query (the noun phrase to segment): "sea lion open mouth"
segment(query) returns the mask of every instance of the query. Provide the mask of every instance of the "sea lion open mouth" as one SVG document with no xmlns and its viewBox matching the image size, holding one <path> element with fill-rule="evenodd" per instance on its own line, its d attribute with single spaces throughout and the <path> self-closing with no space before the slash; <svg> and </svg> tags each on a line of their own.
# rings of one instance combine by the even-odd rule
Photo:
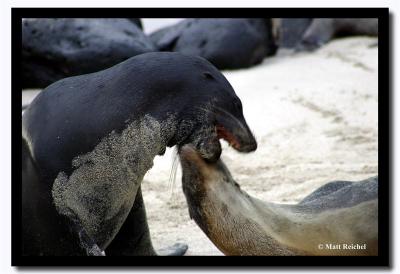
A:
<svg viewBox="0 0 400 274">
<path fill-rule="evenodd" d="M 225 127 L 221 125 L 216 125 L 214 129 L 210 129 L 198 135 L 193 141 L 189 142 L 196 150 L 200 155 L 203 159 L 209 162 L 216 162 L 219 158 L 222 152 L 220 140 L 222 139 L 226 141 L 229 145 L 239 152 L 250 152 L 256 150 L 257 144 L 255 140 L 249 130 L 242 135 L 247 135 L 246 138 L 243 138 L 238 134 L 239 130 L 230 130 Z"/>
<path fill-rule="evenodd" d="M 207 111 L 208 116 L 202 121 L 209 121 L 206 126 L 201 126 L 194 130 L 190 137 L 180 144 L 179 147 L 181 147 L 188 144 L 195 148 L 196 150 L 205 161 L 212 162 L 216 162 L 219 158 L 222 152 L 220 139 L 224 140 L 237 151 L 245 153 L 255 151 L 257 147 L 257 143 L 243 116 L 242 111 L 234 110 L 230 110 L 230 111 L 214 106 L 214 110 Z"/>
<path fill-rule="evenodd" d="M 227 130 L 222 126 L 221 125 L 217 125 L 216 128 L 217 135 L 219 139 L 223 139 L 227 141 L 229 145 L 236 149 L 236 150 L 240 150 L 240 144 L 237 140 L 236 137 Z"/>
<path fill-rule="evenodd" d="M 226 109 L 216 108 L 215 116 L 216 124 L 215 129 L 218 139 L 223 139 L 227 141 L 229 145 L 233 147 L 237 151 L 246 153 L 254 151 L 257 149 L 257 143 L 255 138 L 244 118 L 240 100 L 237 100 L 236 106 L 230 111 L 224 110 Z M 236 115 L 230 114 L 232 113 Z"/>
</svg>

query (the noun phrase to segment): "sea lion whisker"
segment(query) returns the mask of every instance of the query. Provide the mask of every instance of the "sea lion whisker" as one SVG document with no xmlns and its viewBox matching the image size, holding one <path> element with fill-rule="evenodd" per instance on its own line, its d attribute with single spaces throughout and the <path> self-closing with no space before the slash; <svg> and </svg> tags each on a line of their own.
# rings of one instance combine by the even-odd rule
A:
<svg viewBox="0 0 400 274">
<path fill-rule="evenodd" d="M 171 194 L 170 195 L 172 198 L 172 195 L 176 181 L 176 177 L 177 171 L 179 164 L 179 159 L 178 150 L 179 149 L 175 148 L 172 157 L 172 164 L 170 172 L 169 181 L 169 183 L 168 183 Z"/>
</svg>

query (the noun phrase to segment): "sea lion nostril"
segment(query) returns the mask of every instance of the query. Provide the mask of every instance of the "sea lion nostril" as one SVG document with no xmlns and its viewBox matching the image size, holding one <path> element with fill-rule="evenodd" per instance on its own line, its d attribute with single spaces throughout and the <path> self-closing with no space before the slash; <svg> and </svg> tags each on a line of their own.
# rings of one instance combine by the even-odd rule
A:
<svg viewBox="0 0 400 274">
<path fill-rule="evenodd" d="M 254 141 L 248 145 L 248 151 L 250 152 L 251 151 L 255 151 L 257 149 L 257 145 L 258 146 L 256 141 Z"/>
</svg>

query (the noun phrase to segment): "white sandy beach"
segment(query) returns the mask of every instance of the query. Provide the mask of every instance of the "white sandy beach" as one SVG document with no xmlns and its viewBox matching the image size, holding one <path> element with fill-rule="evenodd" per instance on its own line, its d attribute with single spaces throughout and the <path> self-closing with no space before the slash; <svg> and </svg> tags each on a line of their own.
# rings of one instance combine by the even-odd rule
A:
<svg viewBox="0 0 400 274">
<path fill-rule="evenodd" d="M 316 52 L 291 55 L 282 55 L 264 60 L 262 64 L 253 68 L 236 71 L 224 71 L 225 75 L 242 101 L 245 118 L 256 136 L 258 143 L 257 151 L 250 154 L 239 154 L 224 142 L 222 158 L 241 187 L 250 194 L 266 201 L 286 203 L 295 203 L 323 184 L 333 180 L 360 180 L 378 174 L 378 52 L 377 47 L 369 47 L 377 40 L 372 38 L 348 38 L 334 41 Z M 177 241 L 189 243 L 188 255 L 222 255 L 219 251 L 189 217 L 187 206 L 181 187 L 181 177 L 179 169 L 173 189 L 168 185 L 174 151 L 170 150 L 162 157 L 156 157 L 153 168 L 148 172 L 143 183 L 143 191 L 153 242 L 157 248 L 172 244 Z"/>
<path fill-rule="evenodd" d="M 235 179 L 249 194 L 266 201 L 285 203 L 295 203 L 323 184 L 335 180 L 360 180 L 378 174 L 378 48 L 370 45 L 376 44 L 377 38 L 354 37 L 333 41 L 316 52 L 295 54 L 281 53 L 277 56 L 265 59 L 263 63 L 253 68 L 223 72 L 242 101 L 245 118 L 257 138 L 258 148 L 256 152 L 249 154 L 239 154 L 223 142 L 223 152 L 222 157 Z M 179 241 L 189 244 L 187 255 L 222 255 L 189 217 L 187 206 L 181 187 L 181 174 L 178 167 L 175 183 L 171 185 L 170 175 L 173 159 L 173 150 L 169 149 L 163 157 L 157 156 L 154 161 L 154 167 L 146 174 L 142 187 L 153 243 L 156 248 L 161 248 Z M 23 91 L 23 103 L 29 102 L 37 91 Z"/>
</svg>

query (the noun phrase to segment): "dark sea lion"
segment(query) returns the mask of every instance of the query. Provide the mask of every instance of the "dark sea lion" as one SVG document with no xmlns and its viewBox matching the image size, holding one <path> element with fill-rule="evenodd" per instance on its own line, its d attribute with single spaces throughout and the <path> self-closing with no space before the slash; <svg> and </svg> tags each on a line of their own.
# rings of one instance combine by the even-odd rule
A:
<svg viewBox="0 0 400 274">
<path fill-rule="evenodd" d="M 162 29 L 155 32 L 150 35 L 151 40 L 155 43 L 158 49 L 162 51 L 174 51 L 189 55 L 200 56 L 206 59 L 220 69 L 236 69 L 249 67 L 259 63 L 267 56 L 275 54 L 276 48 L 272 33 L 272 24 L 270 19 L 254 18 L 203 18 L 199 19 L 190 19 L 184 20 L 174 25 Z"/>
<path fill-rule="evenodd" d="M 167 146 L 191 144 L 210 162 L 218 160 L 221 152 L 219 138 L 225 138 L 237 151 L 246 152 L 256 150 L 257 144 L 243 116 L 241 102 L 227 80 L 216 68 L 203 58 L 186 56 L 178 53 L 168 53 L 156 52 L 136 56 L 108 69 L 95 73 L 63 79 L 51 85 L 40 93 L 27 108 L 22 117 L 22 134 L 28 152 L 23 157 L 36 168 L 23 171 L 23 239 L 36 238 L 35 242 L 23 241 L 23 255 L 75 255 L 101 255 L 104 250 L 106 255 L 155 255 L 150 239 L 140 187 L 144 174 L 153 166 L 153 158 L 164 153 Z"/>
<path fill-rule="evenodd" d="M 294 48 L 301 40 L 305 32 L 311 23 L 312 22 L 312 18 L 278 18 L 273 21 L 276 26 L 274 26 L 276 29 L 276 36 L 277 43 L 279 48 Z"/>
<path fill-rule="evenodd" d="M 213 243 L 226 255 L 270 255 L 274 256 L 289 255 L 377 255 L 378 237 L 378 177 L 374 177 L 358 182 L 337 181 L 328 183 L 315 191 L 298 204 L 289 205 L 264 202 L 248 195 L 244 192 L 233 178 L 221 159 L 214 163 L 206 162 L 190 145 L 182 146 L 179 152 L 183 175 L 182 176 L 183 190 L 187 200 L 190 215 Z"/>
<path fill-rule="evenodd" d="M 24 19 L 22 23 L 22 88 L 43 88 L 56 81 L 66 77 L 84 74 L 98 71 L 114 65 L 136 55 L 148 52 L 157 51 L 150 40 L 137 25 L 137 20 L 123 19 L 67 18 L 42 18 L 38 19 Z"/>
<path fill-rule="evenodd" d="M 313 50 L 325 44 L 335 37 L 355 35 L 359 35 L 378 36 L 378 18 L 315 18 L 310 25 L 304 34 L 299 44 L 296 46 L 297 50 Z"/>
<path fill-rule="evenodd" d="M 132 22 L 138 27 L 142 30 L 143 30 L 143 26 L 140 18 L 127 18 Z"/>
</svg>

